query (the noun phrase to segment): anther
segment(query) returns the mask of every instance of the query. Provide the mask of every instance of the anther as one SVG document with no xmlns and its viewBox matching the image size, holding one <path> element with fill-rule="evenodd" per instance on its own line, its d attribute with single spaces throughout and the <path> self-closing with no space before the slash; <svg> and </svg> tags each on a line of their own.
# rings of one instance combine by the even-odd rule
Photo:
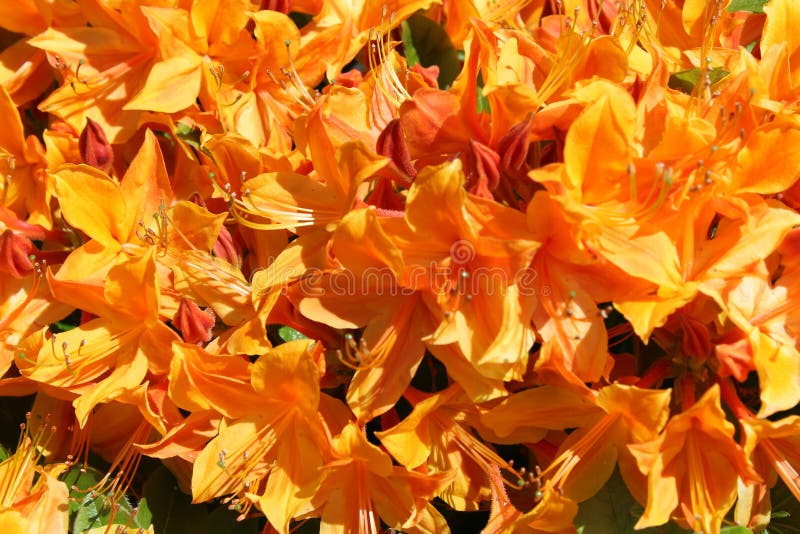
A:
<svg viewBox="0 0 800 534">
<path fill-rule="evenodd" d="M 673 182 L 673 174 L 674 172 L 672 167 L 667 167 L 665 171 L 663 176 L 663 180 L 667 185 L 671 185 Z"/>
</svg>

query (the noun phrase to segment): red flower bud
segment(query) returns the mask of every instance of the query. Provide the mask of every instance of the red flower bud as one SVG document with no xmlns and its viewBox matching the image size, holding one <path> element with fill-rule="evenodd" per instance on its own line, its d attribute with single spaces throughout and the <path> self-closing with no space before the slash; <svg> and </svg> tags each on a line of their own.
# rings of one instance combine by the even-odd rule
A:
<svg viewBox="0 0 800 534">
<path fill-rule="evenodd" d="M 107 173 L 111 170 L 113 162 L 113 154 L 111 146 L 101 126 L 90 118 L 87 118 L 87 123 L 79 138 L 79 149 L 84 162 L 89 165 Z"/>
<path fill-rule="evenodd" d="M 0 272 L 6 273 L 16 278 L 21 278 L 28 274 L 33 268 L 33 264 L 30 257 L 37 249 L 28 238 L 14 233 L 7 228 L 0 236 Z"/>
<path fill-rule="evenodd" d="M 212 312 L 201 310 L 192 300 L 182 297 L 177 311 L 173 320 L 173 324 L 181 333 L 184 340 L 188 343 L 204 343 L 210 341 L 212 337 L 211 331 L 215 323 L 215 317 Z"/>
<path fill-rule="evenodd" d="M 378 154 L 391 158 L 391 167 L 395 174 L 404 182 L 409 183 L 416 177 L 417 172 L 411 161 L 409 149 L 399 120 L 394 118 L 386 126 L 379 136 L 376 143 L 376 150 Z"/>
<path fill-rule="evenodd" d="M 467 154 L 467 160 L 466 164 L 467 180 L 465 186 L 469 192 L 485 198 L 493 199 L 492 191 L 497 187 L 500 177 L 500 156 L 493 150 L 487 146 L 474 140 L 470 140 L 470 150 Z"/>
<path fill-rule="evenodd" d="M 239 248 L 230 232 L 223 226 L 214 245 L 212 251 L 214 255 L 235 266 L 240 267 L 242 259 L 239 250 Z"/>
<path fill-rule="evenodd" d="M 502 155 L 501 162 L 501 166 L 504 171 L 513 177 L 517 178 L 523 175 L 527 175 L 527 166 L 525 165 L 530 145 L 531 133 L 533 122 L 533 114 L 528 114 L 526 119 L 512 127 L 503 137 L 498 144 L 498 152 Z"/>
</svg>

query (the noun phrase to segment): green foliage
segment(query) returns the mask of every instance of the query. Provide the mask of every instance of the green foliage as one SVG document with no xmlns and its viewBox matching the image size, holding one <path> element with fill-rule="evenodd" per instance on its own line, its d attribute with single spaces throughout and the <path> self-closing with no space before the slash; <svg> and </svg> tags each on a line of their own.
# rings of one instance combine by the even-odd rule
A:
<svg viewBox="0 0 800 534">
<path fill-rule="evenodd" d="M 81 310 L 76 309 L 66 317 L 52 324 L 50 328 L 56 333 L 68 331 L 73 329 L 77 327 L 80 323 L 82 313 Z"/>
<path fill-rule="evenodd" d="M 286 326 L 281 326 L 278 330 L 278 334 L 281 339 L 285 342 L 294 341 L 296 340 L 307 339 L 307 337 L 293 328 Z"/>
<path fill-rule="evenodd" d="M 407 21 L 404 21 L 401 26 L 402 37 L 404 52 L 408 67 L 413 67 L 415 64 L 420 63 L 419 56 L 414 45 L 410 27 Z"/>
<path fill-rule="evenodd" d="M 208 515 L 208 534 L 220 533 L 241 534 L 258 534 L 260 531 L 258 521 L 254 520 L 241 521 L 237 521 L 237 513 L 223 506 L 219 506 Z"/>
<path fill-rule="evenodd" d="M 727 11 L 732 12 L 743 11 L 755 13 L 764 13 L 763 8 L 768 0 L 732 0 L 727 9 Z"/>
<path fill-rule="evenodd" d="M 458 58 L 458 54 L 443 27 L 421 13 L 416 13 L 403 23 L 402 29 L 403 39 L 407 61 L 410 66 L 418 62 L 425 67 L 436 65 L 440 68 L 438 81 L 441 88 L 448 88 L 460 71 L 460 62 Z"/>
<path fill-rule="evenodd" d="M 180 490 L 172 473 L 165 466 L 160 466 L 151 473 L 144 484 L 142 494 L 147 501 L 152 513 L 155 534 L 215 534 L 219 533 L 242 534 L 257 534 L 260 530 L 258 521 L 253 519 L 237 521 L 238 513 L 220 505 L 210 512 L 207 506 L 202 504 L 192 504 L 191 497 Z"/>
<path fill-rule="evenodd" d="M 690 95 L 700 79 L 701 71 L 699 68 L 693 68 L 675 73 L 671 75 L 668 82 L 668 86 L 672 89 L 678 90 Z M 715 67 L 708 71 L 709 78 L 712 85 L 717 83 L 730 73 L 721 67 Z"/>
<path fill-rule="evenodd" d="M 144 484 L 142 494 L 148 503 L 153 517 L 153 525 L 156 534 L 198 534 L 207 532 L 208 524 L 208 513 L 204 506 L 192 506 L 191 497 L 183 493 L 179 488 L 173 476 L 166 467 L 161 466 L 152 472 Z"/>
<path fill-rule="evenodd" d="M 477 109 L 478 113 L 491 113 L 490 103 L 488 99 L 483 92 L 484 83 L 481 75 L 479 72 L 477 83 Z"/>
<path fill-rule="evenodd" d="M 177 137 L 186 144 L 197 150 L 201 150 L 200 138 L 202 133 L 200 129 L 195 127 L 194 128 L 182 122 L 177 122 L 175 132 Z"/>
<path fill-rule="evenodd" d="M 77 534 L 91 529 L 113 524 L 142 528 L 149 528 L 152 518 L 146 502 L 140 504 L 135 510 L 125 495 L 114 502 L 107 493 L 96 493 L 92 488 L 98 488 L 104 474 L 92 467 L 73 466 L 66 473 L 62 479 L 70 490 L 69 511 L 70 532 Z"/>
<path fill-rule="evenodd" d="M 643 513 L 643 507 L 633 498 L 618 471 L 616 469 L 611 478 L 596 495 L 580 504 L 578 513 L 575 520 L 575 524 L 580 534 L 686 534 L 685 530 L 672 523 L 662 526 L 638 530 L 634 530 L 634 526 Z"/>
<path fill-rule="evenodd" d="M 779 480 L 777 484 L 773 487 L 770 493 L 772 507 L 769 526 L 760 534 L 793 534 L 799 532 L 800 504 L 783 481 Z"/>
</svg>

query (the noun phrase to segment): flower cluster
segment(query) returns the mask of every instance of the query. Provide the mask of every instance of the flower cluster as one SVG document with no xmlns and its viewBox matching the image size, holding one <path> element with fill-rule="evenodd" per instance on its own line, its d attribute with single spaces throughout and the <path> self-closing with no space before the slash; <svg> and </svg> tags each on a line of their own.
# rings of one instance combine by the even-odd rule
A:
<svg viewBox="0 0 800 534">
<path fill-rule="evenodd" d="M 800 500 L 800 94 L 800 4 L 795 0 L 391 0 L 16 0 L 0 4 L 0 398 L 36 396 L 15 452 L 0 462 L 0 524 L 16 532 L 77 532 L 76 501 L 104 493 L 114 514 L 91 532 L 129 532 L 152 527 L 121 511 L 139 491 L 135 476 L 140 462 L 163 462 L 195 503 L 220 503 L 267 532 L 285 533 L 305 523 L 328 533 L 465 531 L 459 512 L 477 511 L 482 532 L 568 533 L 591 525 L 579 510 L 616 476 L 639 505 L 635 529 L 671 524 L 709 534 L 735 524 L 760 532 L 771 520 L 770 490 L 780 481 Z M 88 489 L 69 482 L 70 474 L 106 460 L 108 473 Z"/>
</svg>

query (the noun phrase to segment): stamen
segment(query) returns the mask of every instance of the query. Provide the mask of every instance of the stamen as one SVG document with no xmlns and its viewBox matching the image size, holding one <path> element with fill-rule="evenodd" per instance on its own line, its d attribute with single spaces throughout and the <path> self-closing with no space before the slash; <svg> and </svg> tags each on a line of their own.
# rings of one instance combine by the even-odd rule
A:
<svg viewBox="0 0 800 534">
<path fill-rule="evenodd" d="M 134 445 L 145 442 L 152 429 L 150 425 L 146 420 L 142 420 L 114 459 L 108 471 L 102 479 L 91 487 L 84 489 L 80 489 L 75 486 L 72 488 L 74 492 L 90 494 L 106 494 L 111 504 L 111 514 L 112 520 L 119 508 L 118 504 L 119 500 L 124 498 L 141 461 L 142 454 Z"/>
<path fill-rule="evenodd" d="M 613 413 L 608 413 L 575 443 L 559 455 L 541 474 L 538 478 L 545 481 L 544 490 L 561 490 L 568 479 L 571 472 L 583 459 L 589 457 L 600 441 L 619 419 L 619 414 Z"/>
<path fill-rule="evenodd" d="M 236 221 L 250 228 L 262 230 L 278 230 L 317 225 L 326 225 L 337 221 L 342 217 L 340 212 L 329 209 L 312 209 L 299 206 L 273 198 L 268 200 L 259 199 L 259 204 L 255 203 L 249 189 L 245 188 L 242 200 L 238 199 L 235 192 L 230 192 L 228 185 L 229 203 L 229 212 Z M 260 222 L 249 217 L 268 219 L 272 222 Z"/>
<path fill-rule="evenodd" d="M 43 456 L 57 428 L 49 423 L 50 415 L 46 415 L 36 428 L 36 432 L 31 435 L 31 412 L 25 414 L 26 423 L 20 423 L 20 434 L 15 452 L 0 464 L 4 468 L 0 469 L 0 510 L 9 509 L 20 500 L 25 497 L 29 489 L 22 486 L 32 479 L 32 473 Z"/>
<path fill-rule="evenodd" d="M 392 324 L 384 332 L 378 341 L 371 349 L 363 338 L 356 342 L 353 334 L 349 333 L 345 334 L 344 350 L 338 349 L 336 351 L 337 358 L 345 365 L 355 370 L 360 370 L 374 368 L 379 366 L 383 363 L 398 339 L 397 331 Z"/>
<path fill-rule="evenodd" d="M 308 90 L 297 72 L 293 59 L 291 51 L 291 41 L 287 39 L 284 43 L 288 60 L 288 67 L 281 67 L 279 70 L 285 79 L 279 79 L 272 73 L 270 69 L 265 70 L 268 77 L 282 89 L 285 94 L 302 107 L 304 111 L 308 112 L 312 109 L 316 102 L 318 94 L 312 95 Z"/>
</svg>

